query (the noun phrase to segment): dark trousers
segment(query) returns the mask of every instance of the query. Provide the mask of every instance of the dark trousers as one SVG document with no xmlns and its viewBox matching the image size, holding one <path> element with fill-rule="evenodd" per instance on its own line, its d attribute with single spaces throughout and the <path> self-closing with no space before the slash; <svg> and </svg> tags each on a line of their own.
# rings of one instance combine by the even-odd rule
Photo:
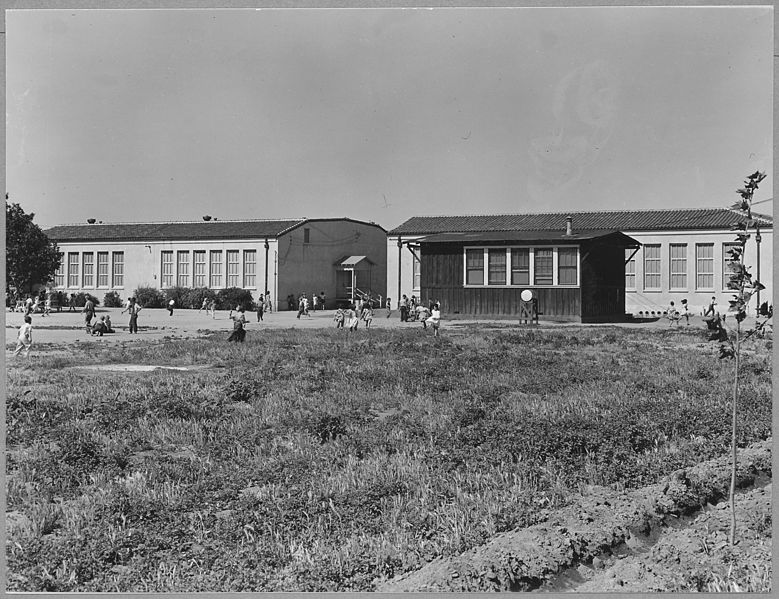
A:
<svg viewBox="0 0 779 599">
<path fill-rule="evenodd" d="M 137 322 L 138 316 L 134 314 L 130 314 L 129 328 L 129 332 L 132 333 L 137 333 L 138 331 Z"/>
</svg>

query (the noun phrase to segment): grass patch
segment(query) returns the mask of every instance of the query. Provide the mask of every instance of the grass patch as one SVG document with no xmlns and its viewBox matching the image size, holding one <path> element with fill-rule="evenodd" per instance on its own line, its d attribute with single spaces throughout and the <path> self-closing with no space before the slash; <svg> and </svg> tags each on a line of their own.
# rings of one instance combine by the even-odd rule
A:
<svg viewBox="0 0 779 599">
<path fill-rule="evenodd" d="M 12 364 L 7 374 L 8 508 L 27 519 L 8 533 L 8 590 L 42 592 L 91 591 L 154 592 L 237 591 L 371 591 L 375 580 L 417 568 L 432 558 L 457 554 L 503 531 L 540 522 L 590 484 L 632 489 L 655 481 L 671 471 L 726 453 L 729 445 L 728 391 L 732 365 L 719 361 L 702 331 L 650 331 L 598 328 L 481 331 L 465 327 L 435 340 L 419 330 L 371 331 L 370 336 L 349 336 L 340 331 L 267 330 L 237 347 L 216 336 L 139 345 L 92 348 L 66 356 L 42 356 L 34 371 Z M 771 361 L 761 339 L 745 366 L 750 375 L 743 388 L 739 443 L 745 444 L 771 435 Z M 62 363 L 213 364 L 210 370 L 133 373 L 62 370 Z"/>
</svg>

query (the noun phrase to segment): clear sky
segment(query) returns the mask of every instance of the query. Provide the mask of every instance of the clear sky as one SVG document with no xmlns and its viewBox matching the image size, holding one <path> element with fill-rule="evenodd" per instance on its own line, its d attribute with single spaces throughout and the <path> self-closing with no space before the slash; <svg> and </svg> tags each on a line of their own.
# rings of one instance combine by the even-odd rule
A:
<svg viewBox="0 0 779 599">
<path fill-rule="evenodd" d="M 773 8 L 731 7 L 443 9 L 133 10 L 25 10 L 7 12 L 7 192 L 44 227 L 94 218 L 107 222 L 198 220 L 207 213 L 220 219 L 346 217 L 375 221 L 389 230 L 413 215 L 462 214 L 727 206 L 738 198 L 734 192 L 748 173 L 764 169 L 769 175 L 754 200 L 772 198 L 773 130 Z M 772 201 L 758 207 L 772 214 Z"/>
</svg>

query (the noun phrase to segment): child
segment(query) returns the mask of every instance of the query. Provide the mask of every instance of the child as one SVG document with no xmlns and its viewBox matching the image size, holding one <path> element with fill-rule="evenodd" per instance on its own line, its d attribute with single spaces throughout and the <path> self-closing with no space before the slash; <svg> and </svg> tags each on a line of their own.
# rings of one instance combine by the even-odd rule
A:
<svg viewBox="0 0 779 599">
<path fill-rule="evenodd" d="M 176 300 L 172 299 L 168 302 L 168 307 L 170 317 L 171 316 L 173 316 L 174 311 L 175 301 Z"/>
<path fill-rule="evenodd" d="M 336 311 L 334 316 L 334 320 L 336 323 L 336 328 L 344 328 L 345 314 L 344 309 L 339 307 Z"/>
<path fill-rule="evenodd" d="M 199 310 L 199 314 L 200 313 L 204 310 L 208 311 L 208 298 L 204 298 L 202 302 L 202 304 Z"/>
<path fill-rule="evenodd" d="M 386 318 L 390 318 L 390 317 L 392 313 L 391 302 L 391 298 L 387 296 L 386 301 L 386 307 L 387 313 Z"/>
<path fill-rule="evenodd" d="M 24 322 L 19 329 L 17 346 L 13 355 L 15 356 L 19 354 L 24 347 L 25 350 L 25 357 L 29 357 L 29 354 L 32 342 L 32 319 L 29 315 L 25 315 Z"/>
<path fill-rule="evenodd" d="M 363 309 L 363 319 L 365 322 L 367 328 L 369 328 L 372 322 L 373 318 L 373 310 L 369 303 Z"/>
<path fill-rule="evenodd" d="M 352 331 L 356 331 L 358 327 L 359 321 L 357 314 L 356 307 L 353 303 L 349 308 L 348 314 L 349 318 L 349 328 L 350 332 Z"/>
<path fill-rule="evenodd" d="M 683 317 L 686 321 L 686 325 L 689 326 L 689 313 L 687 301 L 686 299 L 682 299 L 681 301 L 680 318 Z"/>
<path fill-rule="evenodd" d="M 51 299 L 50 295 L 47 295 L 45 300 L 44 307 L 44 311 L 43 316 L 49 316 L 51 311 Z"/>
<path fill-rule="evenodd" d="M 113 328 L 112 329 L 112 324 L 110 319 L 110 315 L 106 315 L 104 323 L 106 327 L 106 331 L 105 332 L 109 333 L 113 333 L 115 332 Z"/>
<path fill-rule="evenodd" d="M 244 342 L 246 334 L 244 327 L 246 321 L 243 308 L 239 306 L 235 315 L 231 312 L 229 317 L 234 320 L 234 328 L 232 334 L 228 337 L 228 341 Z"/>
<path fill-rule="evenodd" d="M 434 335 L 435 337 L 439 336 L 440 318 L 440 308 L 438 303 L 433 305 L 432 311 L 432 315 L 425 321 L 431 325 L 434 331 Z"/>
<path fill-rule="evenodd" d="M 107 328 L 105 324 L 105 316 L 101 316 L 99 321 L 92 327 L 92 335 L 102 336 L 106 331 L 107 333 Z"/>
<path fill-rule="evenodd" d="M 677 326 L 680 319 L 680 315 L 675 306 L 674 302 L 670 301 L 669 307 L 667 311 L 667 317 L 669 320 L 669 326 L 673 326 L 676 322 Z"/>
</svg>

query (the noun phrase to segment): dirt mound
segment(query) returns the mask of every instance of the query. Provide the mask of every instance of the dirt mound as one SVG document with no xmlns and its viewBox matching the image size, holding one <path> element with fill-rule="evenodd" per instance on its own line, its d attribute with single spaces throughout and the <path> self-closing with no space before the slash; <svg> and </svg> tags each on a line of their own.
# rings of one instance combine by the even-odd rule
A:
<svg viewBox="0 0 779 599">
<path fill-rule="evenodd" d="M 710 556 L 713 550 L 735 549 L 722 543 L 729 521 L 727 505 L 711 506 L 726 498 L 730 481 L 728 456 L 673 473 L 666 481 L 636 491 L 620 492 L 602 488 L 593 488 L 572 505 L 555 512 L 545 523 L 499 535 L 490 542 L 455 558 L 434 560 L 419 570 L 385 581 L 377 582 L 376 590 L 381 592 L 430 591 L 470 592 L 552 590 L 668 590 L 679 582 L 678 572 L 703 563 L 699 549 Z M 771 439 L 740 451 L 737 483 L 740 489 L 753 488 L 750 499 L 742 498 L 741 504 L 751 510 L 758 505 L 767 511 L 770 530 L 770 487 L 765 488 L 771 473 Z M 715 544 L 693 540 L 688 527 L 693 524 L 705 527 Z M 766 551 L 770 562 L 770 542 L 761 549 L 758 541 L 740 543 L 744 550 Z M 666 565 L 654 574 L 652 566 L 642 565 L 642 555 Z M 739 539 L 750 529 L 742 511 Z M 696 558 L 682 557 L 683 547 Z"/>
</svg>

